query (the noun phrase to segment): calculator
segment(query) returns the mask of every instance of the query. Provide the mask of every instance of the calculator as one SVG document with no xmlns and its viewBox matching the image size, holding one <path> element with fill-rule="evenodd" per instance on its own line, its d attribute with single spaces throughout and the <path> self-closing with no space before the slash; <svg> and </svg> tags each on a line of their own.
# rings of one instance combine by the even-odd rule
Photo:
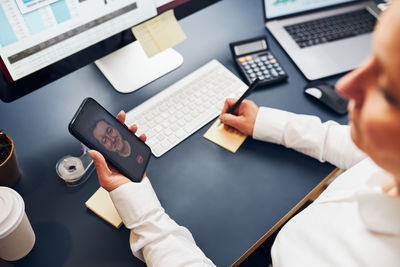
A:
<svg viewBox="0 0 400 267">
<path fill-rule="evenodd" d="M 284 70 L 269 50 L 266 35 L 254 38 L 235 42 L 229 44 L 233 59 L 242 75 L 243 75 L 249 85 L 258 77 L 261 81 L 259 86 L 268 85 L 277 82 L 286 80 L 288 76 Z"/>
</svg>

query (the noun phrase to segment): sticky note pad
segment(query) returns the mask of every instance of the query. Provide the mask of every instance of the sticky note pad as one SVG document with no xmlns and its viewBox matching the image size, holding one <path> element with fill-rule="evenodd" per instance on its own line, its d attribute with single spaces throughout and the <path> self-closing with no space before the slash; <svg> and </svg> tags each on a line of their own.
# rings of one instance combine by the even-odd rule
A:
<svg viewBox="0 0 400 267">
<path fill-rule="evenodd" d="M 93 211 L 97 215 L 117 228 L 119 228 L 122 224 L 122 220 L 117 211 L 107 191 L 101 187 L 85 202 L 86 207 Z"/>
<path fill-rule="evenodd" d="M 220 120 L 218 118 L 214 123 L 203 136 L 205 138 L 230 151 L 234 153 L 236 152 L 238 148 L 239 148 L 246 138 L 247 136 L 241 133 L 236 131 L 234 132 L 230 132 L 224 129 L 224 125 L 220 124 Z"/>
<path fill-rule="evenodd" d="M 174 14 L 174 10 L 170 10 L 150 20 L 136 26 L 131 29 L 135 37 L 140 43 L 142 47 L 146 53 L 148 57 L 151 57 L 158 53 L 179 43 L 186 39 L 186 36 L 182 29 L 178 23 Z"/>
</svg>

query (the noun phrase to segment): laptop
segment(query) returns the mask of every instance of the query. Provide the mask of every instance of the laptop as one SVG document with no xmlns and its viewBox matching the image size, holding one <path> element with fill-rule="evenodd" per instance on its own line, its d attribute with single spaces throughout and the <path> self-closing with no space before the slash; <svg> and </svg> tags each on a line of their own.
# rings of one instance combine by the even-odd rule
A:
<svg viewBox="0 0 400 267">
<path fill-rule="evenodd" d="M 379 14 L 379 10 L 375 2 L 359 0 L 262 0 L 264 4 L 265 25 L 308 80 L 314 80 L 348 71 L 357 67 L 369 56 L 372 46 L 372 32 Z"/>
</svg>

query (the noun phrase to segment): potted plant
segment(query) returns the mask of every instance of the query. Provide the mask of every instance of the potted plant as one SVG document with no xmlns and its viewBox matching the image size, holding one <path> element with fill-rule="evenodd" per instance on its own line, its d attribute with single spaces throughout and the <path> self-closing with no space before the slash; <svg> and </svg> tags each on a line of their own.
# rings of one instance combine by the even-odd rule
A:
<svg viewBox="0 0 400 267">
<path fill-rule="evenodd" d="M 10 137 L 5 134 L 1 129 L 0 131 L 0 186 L 7 186 L 11 187 L 19 180 L 20 174 L 18 164 L 15 153 L 14 144 Z"/>
</svg>

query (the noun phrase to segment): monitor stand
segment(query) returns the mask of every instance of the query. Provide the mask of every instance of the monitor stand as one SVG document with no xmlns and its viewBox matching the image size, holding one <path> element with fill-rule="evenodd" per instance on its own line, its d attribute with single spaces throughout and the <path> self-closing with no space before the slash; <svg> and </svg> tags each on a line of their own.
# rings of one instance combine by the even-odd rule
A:
<svg viewBox="0 0 400 267">
<path fill-rule="evenodd" d="M 135 41 L 108 55 L 94 62 L 96 65 L 117 91 L 121 93 L 130 93 L 140 88 L 164 75 L 180 66 L 183 62 L 183 57 L 178 52 L 171 48 L 165 50 L 150 58 L 149 59 L 138 41 Z"/>
</svg>

